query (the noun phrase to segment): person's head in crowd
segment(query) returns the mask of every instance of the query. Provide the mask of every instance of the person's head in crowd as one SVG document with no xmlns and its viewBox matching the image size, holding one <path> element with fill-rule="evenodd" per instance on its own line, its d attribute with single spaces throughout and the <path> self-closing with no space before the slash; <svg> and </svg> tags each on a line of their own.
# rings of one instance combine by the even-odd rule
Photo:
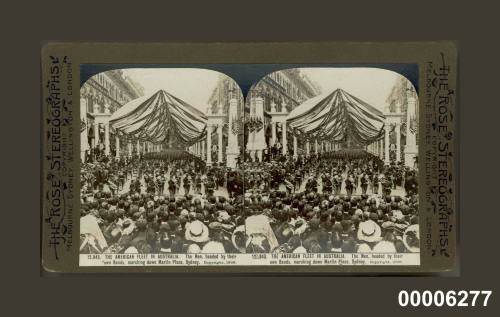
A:
<svg viewBox="0 0 500 317">
<path fill-rule="evenodd" d="M 197 252 L 226 251 L 225 245 L 233 236 L 237 243 L 232 243 L 234 249 L 245 252 L 272 252 L 270 240 L 266 236 L 255 234 L 249 236 L 234 228 L 245 227 L 245 221 L 248 217 L 258 215 L 267 217 L 279 244 L 286 245 L 287 252 L 294 250 L 298 252 L 361 252 L 367 246 L 372 250 L 394 250 L 408 253 L 408 249 L 417 250 L 417 237 L 414 230 L 406 233 L 406 241 L 402 240 L 402 230 L 409 225 L 418 225 L 418 195 L 401 196 L 354 194 L 350 195 L 302 190 L 292 193 L 280 189 L 250 191 L 229 198 L 219 195 L 208 195 L 189 194 L 184 197 L 154 193 L 131 193 L 113 194 L 107 192 L 90 190 L 91 196 L 82 203 L 81 216 L 93 214 L 104 232 L 108 226 L 115 225 L 106 235 L 112 242 L 125 241 L 132 236 L 144 233 L 145 239 L 140 239 L 133 246 L 138 253 L 160 250 L 164 252 L 186 252 L 190 247 Z M 345 177 L 343 168 L 337 165 L 331 175 L 327 163 L 323 162 L 316 175 L 320 177 Z M 178 182 L 189 173 L 192 181 L 199 176 L 194 169 L 177 166 L 170 172 L 180 176 Z M 293 183 L 295 172 L 288 169 L 283 161 L 278 165 L 277 174 L 281 173 Z M 370 168 L 367 175 L 366 169 L 361 174 L 351 173 L 351 177 L 370 175 L 374 170 Z M 143 172 L 148 178 L 157 173 L 150 167 Z M 266 179 L 268 174 L 260 172 L 253 180 Z M 272 164 L 255 164 L 255 168 L 273 168 Z M 209 173 L 216 179 L 219 167 L 213 167 Z M 321 183 L 321 178 L 316 181 L 312 175 L 307 182 Z M 134 228 L 129 234 L 126 228 Z M 109 163 L 100 165 L 109 168 Z M 229 177 L 238 175 L 230 172 Z"/>
</svg>

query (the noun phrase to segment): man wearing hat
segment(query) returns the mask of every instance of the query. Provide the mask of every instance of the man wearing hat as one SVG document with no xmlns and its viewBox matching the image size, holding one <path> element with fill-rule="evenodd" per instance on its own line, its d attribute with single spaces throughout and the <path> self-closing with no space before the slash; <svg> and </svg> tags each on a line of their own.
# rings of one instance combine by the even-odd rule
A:
<svg viewBox="0 0 500 317">
<path fill-rule="evenodd" d="M 187 241 L 191 241 L 197 243 L 203 244 L 209 240 L 209 230 L 207 226 L 202 222 L 198 220 L 194 220 L 194 221 L 186 223 L 185 230 L 185 238 Z"/>
<path fill-rule="evenodd" d="M 369 219 L 360 223 L 359 224 L 359 225 L 357 233 L 357 239 L 360 241 L 365 242 L 369 244 L 374 244 L 380 241 L 381 239 L 381 229 L 379 225 L 374 221 L 371 219 Z"/>
</svg>

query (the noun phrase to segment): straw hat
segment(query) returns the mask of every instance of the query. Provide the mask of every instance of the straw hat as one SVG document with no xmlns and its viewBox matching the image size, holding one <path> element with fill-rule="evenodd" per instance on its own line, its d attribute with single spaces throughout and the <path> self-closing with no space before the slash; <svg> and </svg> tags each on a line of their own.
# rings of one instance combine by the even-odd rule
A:
<svg viewBox="0 0 500 317">
<path fill-rule="evenodd" d="M 201 251 L 201 253 L 212 253 L 216 254 L 225 253 L 225 250 L 223 245 L 221 242 L 213 241 L 208 241 L 203 247 Z"/>
<path fill-rule="evenodd" d="M 405 231 L 403 235 L 403 242 L 406 248 L 411 252 L 416 253 L 420 252 L 420 244 L 419 225 L 417 224 L 413 224 L 415 225 L 410 225 Z"/>
<path fill-rule="evenodd" d="M 200 221 L 196 220 L 194 221 L 186 224 L 186 228 L 185 235 L 186 240 L 192 241 L 197 243 L 201 243 L 205 242 L 209 240 L 209 230 L 207 226 Z"/>
<path fill-rule="evenodd" d="M 369 253 L 374 252 L 371 248 L 367 243 L 363 243 L 358 246 L 357 253 Z"/>
<path fill-rule="evenodd" d="M 368 221 L 361 222 L 359 225 L 358 233 L 357 234 L 358 240 L 362 241 L 371 242 L 376 242 L 381 240 L 381 229 L 379 225 L 375 222 L 372 220 L 366 220 Z"/>
<path fill-rule="evenodd" d="M 189 245 L 186 252 L 189 254 L 194 254 L 199 253 L 201 252 L 201 248 L 195 243 Z"/>
<path fill-rule="evenodd" d="M 126 254 L 137 254 L 139 253 L 137 249 L 135 247 L 131 246 L 127 248 L 124 252 Z"/>
<path fill-rule="evenodd" d="M 387 241 L 380 241 L 374 246 L 373 251 L 373 252 L 378 253 L 397 253 L 396 247 L 395 246 L 393 242 Z"/>
<path fill-rule="evenodd" d="M 187 217 L 189 215 L 189 211 L 187 209 L 183 209 L 182 211 L 181 209 L 180 216 Z"/>
<path fill-rule="evenodd" d="M 218 214 L 217 220 L 220 222 L 225 222 L 230 220 L 231 218 L 229 214 L 225 211 L 220 211 Z"/>
<path fill-rule="evenodd" d="M 296 248 L 295 248 L 292 253 L 307 253 L 307 251 L 305 247 L 301 246 L 300 246 Z"/>
<path fill-rule="evenodd" d="M 404 213 L 403 215 L 402 211 L 398 210 L 393 210 L 392 212 L 393 216 L 396 220 L 401 221 L 404 219 Z"/>
</svg>

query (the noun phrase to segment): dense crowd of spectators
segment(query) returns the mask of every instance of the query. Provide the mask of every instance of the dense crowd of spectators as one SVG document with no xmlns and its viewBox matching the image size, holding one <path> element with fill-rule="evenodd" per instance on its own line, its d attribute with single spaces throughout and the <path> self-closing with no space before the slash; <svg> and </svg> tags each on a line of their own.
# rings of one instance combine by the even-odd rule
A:
<svg viewBox="0 0 500 317">
<path fill-rule="evenodd" d="M 221 166 L 207 167 L 203 161 L 188 155 L 175 156 L 158 153 L 143 157 L 119 160 L 103 157 L 91 163 L 82 164 L 81 177 L 81 253 L 257 253 L 284 252 L 288 253 L 349 252 L 419 252 L 418 184 L 416 172 L 398 164 L 385 165 L 376 157 L 365 152 L 355 154 L 347 152 L 295 159 L 278 155 L 271 163 L 241 163 L 240 170 L 230 170 Z M 392 195 L 395 187 L 404 188 L 405 195 Z"/>
</svg>

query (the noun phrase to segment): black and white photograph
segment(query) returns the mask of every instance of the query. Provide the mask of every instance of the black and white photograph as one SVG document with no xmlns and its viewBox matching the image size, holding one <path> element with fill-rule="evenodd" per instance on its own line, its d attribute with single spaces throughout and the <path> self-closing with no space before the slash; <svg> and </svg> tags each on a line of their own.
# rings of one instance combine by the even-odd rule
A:
<svg viewBox="0 0 500 317">
<path fill-rule="evenodd" d="M 232 261 L 210 263 L 244 265 L 263 264 L 255 254 L 271 254 L 270 264 L 295 265 L 312 265 L 311 261 L 296 254 L 334 254 L 341 260 L 343 254 L 411 254 L 405 258 L 394 262 L 401 265 L 419 265 L 418 173 L 417 162 L 418 105 L 417 94 L 411 82 L 398 73 L 378 68 L 293 68 L 270 73 L 251 87 L 245 99 L 236 82 L 224 74 L 204 69 L 133 68 L 106 71 L 92 77 L 81 86 L 81 172 L 80 254 L 227 254 Z M 290 254 L 294 261 L 279 258 L 280 254 Z M 233 254 L 246 254 L 252 256 L 239 258 Z M 187 264 L 174 261 L 159 264 Z M 332 264 L 327 259 L 321 264 Z"/>
<path fill-rule="evenodd" d="M 243 97 L 238 86 L 232 79 L 218 72 L 200 69 L 143 69 L 111 70 L 97 74 L 83 84 L 80 91 L 81 121 L 81 183 L 80 254 L 100 253 L 133 254 L 205 252 L 205 253 L 236 252 L 231 242 L 231 235 L 238 222 L 242 204 L 243 176 L 240 167 L 243 133 Z"/>
<path fill-rule="evenodd" d="M 417 94 L 411 82 L 396 72 L 374 68 L 297 68 L 273 72 L 255 84 L 250 91 L 245 110 L 245 154 L 243 166 L 245 183 L 246 239 L 240 245 L 243 252 L 328 253 L 419 253 L 418 182 L 417 151 L 418 117 L 418 101 Z M 418 257 L 411 261 L 406 264 L 418 264 Z"/>
</svg>

